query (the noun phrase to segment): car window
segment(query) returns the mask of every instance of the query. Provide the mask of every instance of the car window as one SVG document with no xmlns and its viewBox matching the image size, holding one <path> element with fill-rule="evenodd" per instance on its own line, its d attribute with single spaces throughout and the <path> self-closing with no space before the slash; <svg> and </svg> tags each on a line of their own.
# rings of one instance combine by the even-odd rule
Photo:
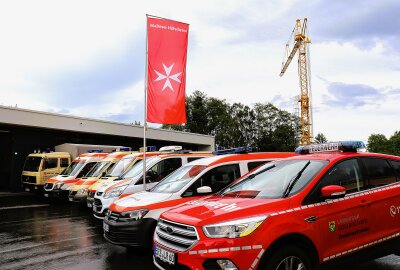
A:
<svg viewBox="0 0 400 270">
<path fill-rule="evenodd" d="M 77 176 L 77 178 L 80 178 L 85 176 L 97 163 L 98 162 L 88 162 L 90 163 L 86 163 L 84 167 L 81 170 Z"/>
<path fill-rule="evenodd" d="M 44 161 L 44 169 L 48 169 L 57 168 L 58 159 L 56 158 L 46 158 Z"/>
<path fill-rule="evenodd" d="M 366 188 L 365 185 L 365 180 L 361 173 L 357 159 L 350 159 L 341 162 L 333 166 L 322 178 L 319 188 L 320 189 L 323 187 L 331 185 L 338 185 L 344 187 L 346 190 L 346 194 L 357 192 L 362 190 Z"/>
<path fill-rule="evenodd" d="M 232 164 L 230 165 L 220 166 L 212 169 L 203 175 L 190 187 L 187 190 L 184 194 L 184 197 L 197 195 L 197 188 L 204 186 L 208 186 L 211 187 L 212 192 L 215 193 L 219 191 L 240 177 L 240 169 L 238 164 Z"/>
<path fill-rule="evenodd" d="M 252 162 L 248 162 L 247 167 L 248 167 L 248 171 L 251 171 L 256 168 L 264 164 L 270 162 L 268 161 L 254 161 Z"/>
<path fill-rule="evenodd" d="M 391 160 L 389 161 L 392 167 L 393 167 L 397 174 L 397 178 L 399 181 L 400 177 L 400 161 L 398 160 Z"/>
<path fill-rule="evenodd" d="M 376 158 L 363 158 L 363 161 L 367 169 L 368 175 L 368 187 L 369 189 L 395 183 L 396 181 L 397 180 L 393 170 L 386 159 Z"/>
<path fill-rule="evenodd" d="M 189 162 L 203 158 L 205 157 L 189 157 L 187 158 L 188 162 Z"/>
<path fill-rule="evenodd" d="M 60 161 L 60 167 L 68 167 L 69 163 L 69 162 L 68 158 L 61 158 Z"/>
<path fill-rule="evenodd" d="M 150 169 L 147 173 L 148 181 L 153 182 L 158 182 L 177 169 L 182 166 L 182 159 L 180 158 L 169 158 L 160 161 L 152 167 Z"/>
</svg>

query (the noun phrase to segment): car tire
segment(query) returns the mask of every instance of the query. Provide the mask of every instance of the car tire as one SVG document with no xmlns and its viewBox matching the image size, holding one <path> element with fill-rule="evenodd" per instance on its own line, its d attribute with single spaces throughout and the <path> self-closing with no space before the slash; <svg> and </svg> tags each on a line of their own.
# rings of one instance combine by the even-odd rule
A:
<svg viewBox="0 0 400 270">
<path fill-rule="evenodd" d="M 317 270 L 316 266 L 312 262 L 310 256 L 303 250 L 297 246 L 293 245 L 289 245 L 287 246 L 282 246 L 268 254 L 266 253 L 264 259 L 258 268 L 260 270 L 299 270 L 297 269 L 306 270 Z"/>
</svg>

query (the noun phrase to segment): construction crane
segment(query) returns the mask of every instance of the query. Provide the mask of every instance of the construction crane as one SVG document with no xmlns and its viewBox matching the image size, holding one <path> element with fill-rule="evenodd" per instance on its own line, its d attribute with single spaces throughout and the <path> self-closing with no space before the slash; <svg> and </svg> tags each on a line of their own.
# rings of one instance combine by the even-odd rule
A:
<svg viewBox="0 0 400 270">
<path fill-rule="evenodd" d="M 306 145 L 311 143 L 312 137 L 312 117 L 311 92 L 309 58 L 308 44 L 311 43 L 308 35 L 307 24 L 307 18 L 304 18 L 302 23 L 300 19 L 296 19 L 296 23 L 288 42 L 286 43 L 284 60 L 282 63 L 282 68 L 280 74 L 281 78 L 298 51 L 298 70 L 300 82 L 300 87 L 301 91 L 298 100 L 300 104 L 301 124 L 302 131 L 301 138 L 301 145 Z M 289 43 L 292 41 L 294 36 L 293 48 L 291 48 Z"/>
</svg>

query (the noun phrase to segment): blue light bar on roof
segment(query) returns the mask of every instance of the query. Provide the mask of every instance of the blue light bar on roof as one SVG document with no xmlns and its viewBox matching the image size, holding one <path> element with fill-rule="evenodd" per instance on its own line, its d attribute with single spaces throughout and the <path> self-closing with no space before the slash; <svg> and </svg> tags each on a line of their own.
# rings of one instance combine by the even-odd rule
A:
<svg viewBox="0 0 400 270">
<path fill-rule="evenodd" d="M 319 144 L 313 144 L 304 146 L 300 146 L 296 148 L 295 153 L 302 154 L 309 154 L 325 152 L 357 152 L 359 148 L 360 149 L 366 148 L 365 144 L 361 141 L 338 141 L 340 142 L 335 142 Z"/>
<path fill-rule="evenodd" d="M 252 147 L 246 146 L 248 147 L 241 147 L 229 149 L 215 151 L 211 153 L 215 155 L 233 154 L 247 153 L 252 152 Z"/>
<path fill-rule="evenodd" d="M 94 150 L 89 150 L 86 152 L 91 153 L 101 153 L 104 151 L 100 149 L 92 149 Z"/>
</svg>

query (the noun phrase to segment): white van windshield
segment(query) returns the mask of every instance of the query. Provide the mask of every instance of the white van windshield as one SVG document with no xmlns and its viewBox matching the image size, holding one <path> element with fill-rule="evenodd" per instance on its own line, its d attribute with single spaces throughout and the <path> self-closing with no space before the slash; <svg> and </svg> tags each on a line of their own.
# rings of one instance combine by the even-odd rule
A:
<svg viewBox="0 0 400 270">
<path fill-rule="evenodd" d="M 315 175 L 329 162 L 321 160 L 281 160 L 264 165 L 260 167 L 243 179 L 229 186 L 216 195 L 218 196 L 237 197 L 265 199 L 272 199 L 286 197 L 294 194 L 301 190 L 307 183 L 315 177 Z"/>
<path fill-rule="evenodd" d="M 138 162 L 130 169 L 122 175 L 121 174 L 121 178 L 132 178 L 139 175 L 139 174 L 143 173 L 143 160 L 141 160 Z M 153 156 L 153 157 L 146 158 L 146 168 L 149 168 L 149 166 L 154 164 L 155 161 L 159 159 L 157 156 Z"/>
<path fill-rule="evenodd" d="M 87 177 L 98 177 L 110 163 L 110 161 L 103 161 L 99 162 L 90 170 L 86 176 Z"/>
<path fill-rule="evenodd" d="M 62 175 L 68 176 L 72 176 L 78 173 L 83 166 L 85 165 L 85 162 L 72 162 L 62 173 Z"/>
<path fill-rule="evenodd" d="M 178 169 L 162 180 L 155 186 L 149 192 L 164 193 L 174 193 L 179 191 L 195 177 L 200 174 L 203 170 L 207 168 L 207 166 L 201 165 L 187 165 Z"/>
<path fill-rule="evenodd" d="M 111 171 L 110 168 L 108 171 L 110 172 L 105 176 L 110 177 L 117 177 L 124 173 L 129 166 L 136 158 L 137 157 L 131 157 L 129 158 L 123 158 L 117 162 L 115 166 L 114 166 Z"/>
</svg>

